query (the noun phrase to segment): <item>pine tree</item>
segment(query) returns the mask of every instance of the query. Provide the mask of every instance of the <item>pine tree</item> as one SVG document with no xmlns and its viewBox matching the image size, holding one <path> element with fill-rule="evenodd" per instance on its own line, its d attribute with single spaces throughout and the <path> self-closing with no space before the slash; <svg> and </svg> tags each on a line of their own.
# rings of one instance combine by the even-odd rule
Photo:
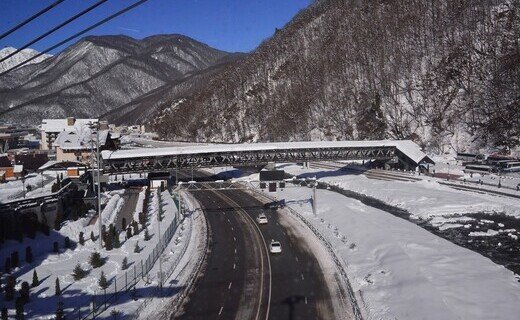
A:
<svg viewBox="0 0 520 320">
<path fill-rule="evenodd" d="M 113 244 L 114 248 L 119 248 L 121 247 L 121 243 L 119 237 L 119 236 L 117 233 L 114 238 Z"/>
<path fill-rule="evenodd" d="M 21 286 L 19 293 L 21 298 L 22 298 L 23 303 L 25 303 L 29 302 L 29 297 L 30 287 L 28 282 L 24 281 Z"/>
<path fill-rule="evenodd" d="M 132 223 L 133 230 L 133 234 L 136 235 L 139 233 L 139 229 L 137 221 L 133 220 Z"/>
<path fill-rule="evenodd" d="M 65 319 L 64 314 L 64 305 L 62 301 L 58 302 L 56 311 L 55 316 L 55 320 L 63 320 Z"/>
<path fill-rule="evenodd" d="M 132 229 L 129 225 L 128 228 L 126 230 L 126 238 L 127 240 L 131 238 L 132 236 Z"/>
<path fill-rule="evenodd" d="M 90 257 L 89 261 L 92 267 L 95 268 L 101 267 L 104 263 L 99 252 L 93 252 Z"/>
<path fill-rule="evenodd" d="M 16 279 L 13 275 L 9 275 L 6 282 L 5 289 L 4 287 L 5 293 L 5 299 L 6 301 L 10 301 L 14 298 L 15 292 Z"/>
<path fill-rule="evenodd" d="M 137 241 L 134 248 L 134 253 L 138 253 L 140 252 L 140 248 L 138 242 L 139 241 Z"/>
<path fill-rule="evenodd" d="M 121 229 L 124 231 L 126 231 L 126 227 L 127 223 L 126 222 L 126 218 L 123 217 L 122 220 L 121 225 Z"/>
<path fill-rule="evenodd" d="M 103 271 L 102 271 L 99 279 L 98 284 L 100 288 L 104 289 L 108 288 L 109 285 L 105 275 Z"/>
<path fill-rule="evenodd" d="M 39 285 L 39 281 L 36 269 L 33 270 L 32 282 L 32 286 L 33 288 L 38 286 Z"/>
<path fill-rule="evenodd" d="M 69 237 L 65 237 L 64 242 L 64 248 L 66 249 L 70 249 L 71 246 L 70 239 Z"/>
<path fill-rule="evenodd" d="M 123 261 L 122 262 L 121 269 L 124 270 L 128 269 L 129 265 L 128 267 L 128 261 L 127 257 L 124 257 Z"/>
<path fill-rule="evenodd" d="M 10 257 L 7 257 L 5 261 L 4 267 L 4 271 L 5 273 L 9 273 L 11 270 L 11 261 Z"/>
<path fill-rule="evenodd" d="M 78 263 L 75 267 L 72 274 L 74 279 L 75 280 L 77 281 L 83 279 L 86 275 L 86 271 L 82 269 L 80 264 Z"/>
<path fill-rule="evenodd" d="M 59 253 L 59 245 L 57 241 L 54 241 L 53 244 L 53 252 L 55 253 Z"/>
<path fill-rule="evenodd" d="M 113 246 L 114 238 L 111 231 L 110 233 L 110 231 L 105 234 L 105 247 L 107 251 L 109 251 L 113 249 Z"/>
<path fill-rule="evenodd" d="M 147 221 L 146 222 L 147 218 L 146 220 L 146 214 L 142 211 L 138 213 L 138 216 L 139 222 L 142 226 L 144 228 Z"/>
<path fill-rule="evenodd" d="M 25 255 L 25 259 L 26 263 L 32 263 L 33 259 L 32 250 L 31 246 L 27 246 L 26 248 Z"/>
<path fill-rule="evenodd" d="M 148 230 L 146 227 L 144 235 L 144 240 L 146 241 L 150 240 L 150 236 L 148 232 Z"/>
<path fill-rule="evenodd" d="M 85 241 L 84 240 L 84 234 L 85 233 L 81 232 L 79 234 L 79 238 L 78 242 L 81 243 L 79 244 L 83 246 Z"/>
<path fill-rule="evenodd" d="M 17 251 L 11 253 L 11 264 L 13 268 L 17 268 L 19 265 L 19 255 Z"/>
<path fill-rule="evenodd" d="M 61 291 L 59 279 L 57 276 L 55 283 L 55 294 L 56 296 L 60 296 L 61 295 Z"/>
<path fill-rule="evenodd" d="M 94 232 L 92 231 L 91 230 L 90 237 L 91 241 L 94 242 L 95 242 L 96 239 L 95 238 Z"/>
<path fill-rule="evenodd" d="M 18 320 L 23 320 L 25 316 L 24 313 L 24 302 L 22 297 L 18 297 L 15 301 L 15 319 Z"/>
</svg>

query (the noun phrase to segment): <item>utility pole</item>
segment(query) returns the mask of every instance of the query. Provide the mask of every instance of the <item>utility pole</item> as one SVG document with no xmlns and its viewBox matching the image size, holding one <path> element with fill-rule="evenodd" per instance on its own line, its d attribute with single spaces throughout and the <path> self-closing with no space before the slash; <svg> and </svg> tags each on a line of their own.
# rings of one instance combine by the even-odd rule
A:
<svg viewBox="0 0 520 320">
<path fill-rule="evenodd" d="M 313 202 L 312 200 L 313 208 L 313 213 L 315 217 L 317 214 L 317 194 L 316 190 L 317 182 L 316 177 L 314 178 L 313 189 Z"/>
<path fill-rule="evenodd" d="M 163 289 L 163 280 L 162 261 L 162 256 L 163 246 L 161 234 L 161 210 L 159 207 L 158 216 L 157 214 L 158 228 L 159 250 L 159 277 L 160 291 L 162 297 Z M 160 193 L 160 188 L 159 191 Z M 160 208 L 160 203 L 159 206 Z"/>
<path fill-rule="evenodd" d="M 103 247 L 102 238 L 102 225 L 101 204 L 101 200 L 100 195 L 101 197 L 100 184 L 100 169 L 101 165 L 100 161 L 99 140 L 99 119 L 96 125 L 96 149 L 97 171 L 97 196 L 98 210 L 99 232 L 99 243 L 100 251 Z"/>
</svg>

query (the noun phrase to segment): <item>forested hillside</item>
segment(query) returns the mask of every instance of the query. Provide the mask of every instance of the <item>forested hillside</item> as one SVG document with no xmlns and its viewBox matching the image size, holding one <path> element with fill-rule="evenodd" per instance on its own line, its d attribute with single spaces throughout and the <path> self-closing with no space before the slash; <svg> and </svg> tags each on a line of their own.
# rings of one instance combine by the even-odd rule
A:
<svg viewBox="0 0 520 320">
<path fill-rule="evenodd" d="M 257 48 L 252 54 L 217 73 L 199 90 L 188 95 L 172 96 L 155 116 L 154 128 L 166 137 L 186 140 L 235 142 L 242 141 L 284 141 L 289 140 L 411 138 L 433 152 L 491 147 L 513 147 L 519 144 L 520 120 L 520 97 L 519 2 L 506 0 L 385 0 L 375 1 L 353 0 L 321 0 L 314 3 Z"/>
</svg>

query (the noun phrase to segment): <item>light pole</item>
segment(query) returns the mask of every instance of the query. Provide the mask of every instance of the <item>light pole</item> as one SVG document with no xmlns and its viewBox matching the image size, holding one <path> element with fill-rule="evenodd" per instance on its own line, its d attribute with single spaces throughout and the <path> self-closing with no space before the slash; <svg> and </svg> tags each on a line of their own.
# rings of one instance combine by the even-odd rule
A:
<svg viewBox="0 0 520 320">
<path fill-rule="evenodd" d="M 162 296 L 163 286 L 163 280 L 162 261 L 162 254 L 163 246 L 161 234 L 161 215 L 160 202 L 159 205 L 159 209 L 157 217 L 158 225 L 158 229 L 159 249 L 159 280 L 161 296 Z"/>
<path fill-rule="evenodd" d="M 100 176 L 100 169 L 101 165 L 100 161 L 99 140 L 100 140 L 99 133 L 99 119 L 96 123 L 91 122 L 89 126 L 92 134 L 92 129 L 96 129 L 96 158 L 97 166 L 96 164 L 97 170 L 97 206 L 99 226 L 99 245 L 100 251 L 103 247 L 102 238 L 102 218 L 101 205 Z M 93 164 L 92 167 L 93 170 Z M 94 172 L 91 173 L 94 174 Z"/>
</svg>

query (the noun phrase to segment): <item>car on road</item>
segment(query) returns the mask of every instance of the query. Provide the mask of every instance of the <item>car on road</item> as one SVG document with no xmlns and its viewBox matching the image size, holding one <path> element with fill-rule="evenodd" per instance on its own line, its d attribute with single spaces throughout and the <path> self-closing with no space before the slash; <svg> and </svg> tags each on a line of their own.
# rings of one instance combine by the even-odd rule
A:
<svg viewBox="0 0 520 320">
<path fill-rule="evenodd" d="M 277 241 L 273 240 L 272 239 L 269 248 L 270 252 L 274 254 L 279 253 L 283 252 L 282 251 L 281 243 Z"/>
<path fill-rule="evenodd" d="M 268 220 L 265 214 L 262 213 L 258 215 L 256 219 L 259 225 L 260 224 L 267 224 L 268 222 Z"/>
</svg>

